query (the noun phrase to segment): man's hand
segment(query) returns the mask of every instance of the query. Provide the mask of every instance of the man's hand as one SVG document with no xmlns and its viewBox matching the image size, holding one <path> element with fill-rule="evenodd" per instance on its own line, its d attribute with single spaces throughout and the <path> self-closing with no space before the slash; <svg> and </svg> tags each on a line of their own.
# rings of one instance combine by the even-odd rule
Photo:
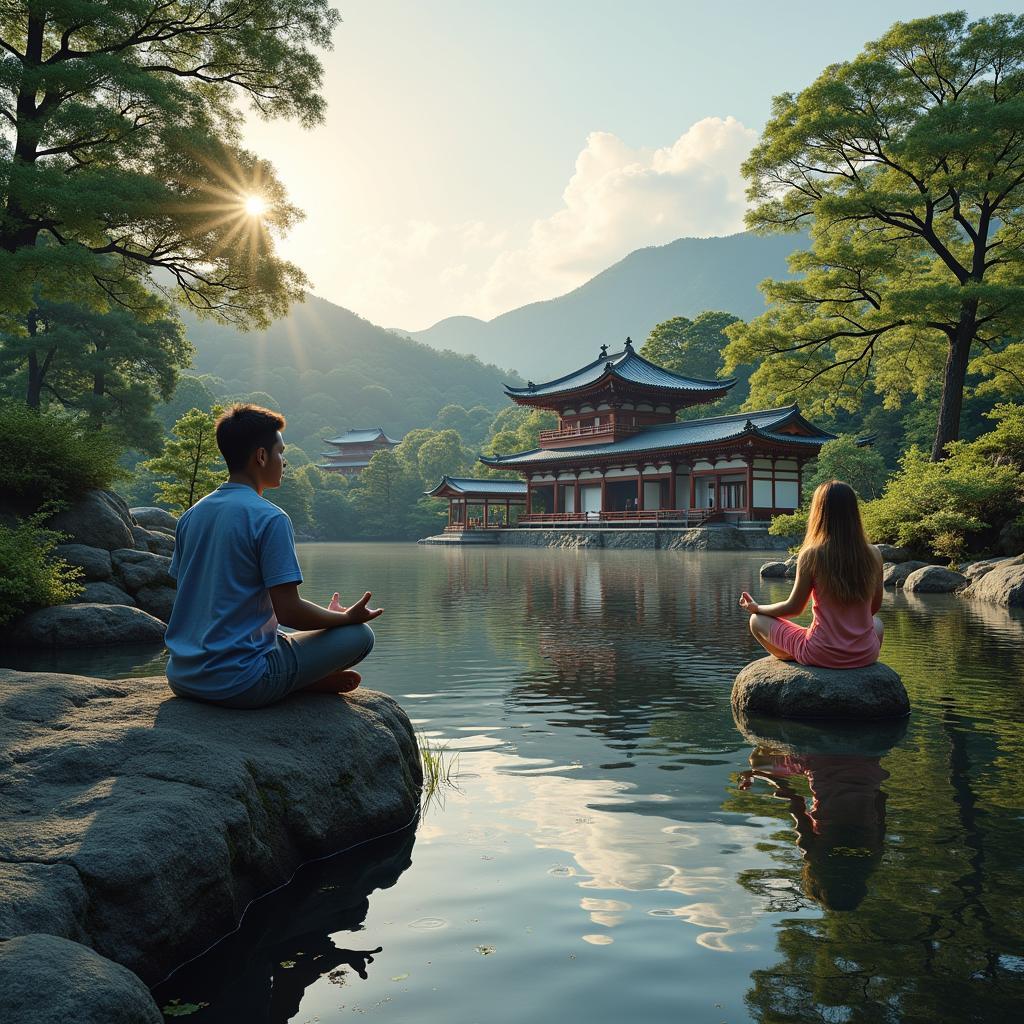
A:
<svg viewBox="0 0 1024 1024">
<path fill-rule="evenodd" d="M 339 597 L 339 593 L 335 592 L 328 606 L 329 611 L 343 613 L 347 611 L 346 607 L 340 604 Z"/>
<path fill-rule="evenodd" d="M 371 597 L 371 592 L 366 592 L 355 604 L 343 609 L 339 604 L 338 608 L 333 608 L 339 595 L 335 594 L 332 600 L 332 610 L 342 610 L 351 623 L 364 623 L 379 617 L 383 612 L 383 608 L 372 609 L 367 606 Z"/>
</svg>

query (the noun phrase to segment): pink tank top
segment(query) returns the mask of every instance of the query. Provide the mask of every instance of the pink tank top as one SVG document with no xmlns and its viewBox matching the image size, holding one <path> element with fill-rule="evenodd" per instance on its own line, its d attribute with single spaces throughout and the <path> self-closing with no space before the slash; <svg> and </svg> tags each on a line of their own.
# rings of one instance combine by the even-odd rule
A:
<svg viewBox="0 0 1024 1024">
<path fill-rule="evenodd" d="M 829 668 L 855 668 L 872 664 L 877 661 L 880 649 L 880 641 L 875 631 L 870 601 L 849 605 L 841 605 L 831 599 L 827 593 L 819 590 L 813 584 L 811 593 L 813 618 L 807 632 L 806 657 L 807 663 Z"/>
</svg>

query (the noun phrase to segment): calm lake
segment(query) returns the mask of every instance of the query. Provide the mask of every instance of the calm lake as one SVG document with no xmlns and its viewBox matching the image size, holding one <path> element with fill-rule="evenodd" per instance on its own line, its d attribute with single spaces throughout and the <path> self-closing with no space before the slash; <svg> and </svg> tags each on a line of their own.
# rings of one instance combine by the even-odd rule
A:
<svg viewBox="0 0 1024 1024">
<path fill-rule="evenodd" d="M 438 548 L 397 545 L 306 544 L 300 547 L 308 597 L 326 601 L 335 588 L 351 599 L 367 587 L 387 612 L 375 625 L 378 646 L 364 667 L 365 684 L 398 697 L 422 735 L 454 756 L 454 785 L 438 790 L 415 828 L 303 870 L 292 884 L 251 909 L 239 933 L 157 989 L 158 1002 L 209 1003 L 185 1019 L 198 1022 L 339 1022 L 359 1018 L 437 1024 L 684 1022 L 1002 1022 L 1016 1018 L 1024 1001 L 1024 725 L 1024 615 L 955 599 L 886 593 L 883 659 L 902 674 L 915 709 L 907 722 L 866 731 L 733 721 L 729 700 L 732 679 L 758 652 L 735 601 L 743 588 L 777 601 L 790 584 L 757 580 L 764 555 Z M 110 676 L 160 669 L 153 650 L 50 659 L 47 665 Z"/>
</svg>

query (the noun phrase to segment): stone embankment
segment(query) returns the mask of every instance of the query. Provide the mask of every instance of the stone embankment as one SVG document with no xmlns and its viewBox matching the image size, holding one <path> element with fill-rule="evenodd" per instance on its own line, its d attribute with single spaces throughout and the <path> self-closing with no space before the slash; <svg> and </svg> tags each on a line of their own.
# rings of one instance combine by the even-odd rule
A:
<svg viewBox="0 0 1024 1024">
<path fill-rule="evenodd" d="M 736 678 L 732 692 L 732 706 L 735 715 L 806 719 L 833 719 L 849 721 L 865 721 L 906 716 L 910 709 L 909 699 L 900 677 L 894 670 L 880 662 L 857 669 L 832 669 L 802 665 L 769 656 L 748 664 Z"/>
<path fill-rule="evenodd" d="M 249 901 L 288 879 L 301 863 L 405 826 L 417 813 L 421 776 L 417 744 L 408 718 L 392 698 L 367 689 L 345 696 L 310 694 L 258 711 L 222 710 L 171 696 L 164 678 L 106 681 L 77 676 L 0 670 L 0 892 L 0 1019 L 6 1024 L 157 1022 L 162 1018 L 146 987 L 232 929 Z"/>
<path fill-rule="evenodd" d="M 116 643 L 160 642 L 175 598 L 175 581 L 167 574 L 174 546 L 175 517 L 163 509 L 152 507 L 129 509 L 124 500 L 112 492 L 92 490 L 70 508 L 52 517 L 47 526 L 68 535 L 68 542 L 58 546 L 54 552 L 70 564 L 82 567 L 84 591 L 70 603 L 39 609 L 14 622 L 5 632 L 4 642 L 12 645 L 47 647 L 101 646 Z"/>
<path fill-rule="evenodd" d="M 723 551 L 783 551 L 793 542 L 789 539 L 771 536 L 764 530 L 753 529 L 749 530 L 728 526 L 712 526 L 688 529 L 654 528 L 620 529 L 605 528 L 595 529 L 523 529 L 495 530 L 499 544 L 507 546 L 569 549 L 662 550 Z"/>
</svg>

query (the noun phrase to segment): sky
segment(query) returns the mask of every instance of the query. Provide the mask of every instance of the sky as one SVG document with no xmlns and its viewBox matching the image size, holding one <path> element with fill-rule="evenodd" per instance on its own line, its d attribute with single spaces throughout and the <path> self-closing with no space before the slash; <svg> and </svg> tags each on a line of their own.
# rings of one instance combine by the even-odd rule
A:
<svg viewBox="0 0 1024 1024">
<path fill-rule="evenodd" d="M 956 8 L 928 3 L 868 0 L 851 3 L 776 1 L 626 0 L 334 0 L 342 15 L 332 51 L 323 54 L 328 115 L 318 128 L 247 119 L 244 143 L 274 164 L 305 219 L 282 243 L 281 252 L 307 272 L 313 292 L 386 327 L 417 331 L 453 314 L 491 318 L 514 307 L 566 293 L 635 249 L 683 237 L 730 234 L 743 229 L 744 185 L 739 167 L 767 120 L 773 95 L 806 87 L 830 63 L 849 59 L 894 22 Z M 988 6 L 965 5 L 970 16 L 1024 11 L 1023 2 Z"/>
</svg>

